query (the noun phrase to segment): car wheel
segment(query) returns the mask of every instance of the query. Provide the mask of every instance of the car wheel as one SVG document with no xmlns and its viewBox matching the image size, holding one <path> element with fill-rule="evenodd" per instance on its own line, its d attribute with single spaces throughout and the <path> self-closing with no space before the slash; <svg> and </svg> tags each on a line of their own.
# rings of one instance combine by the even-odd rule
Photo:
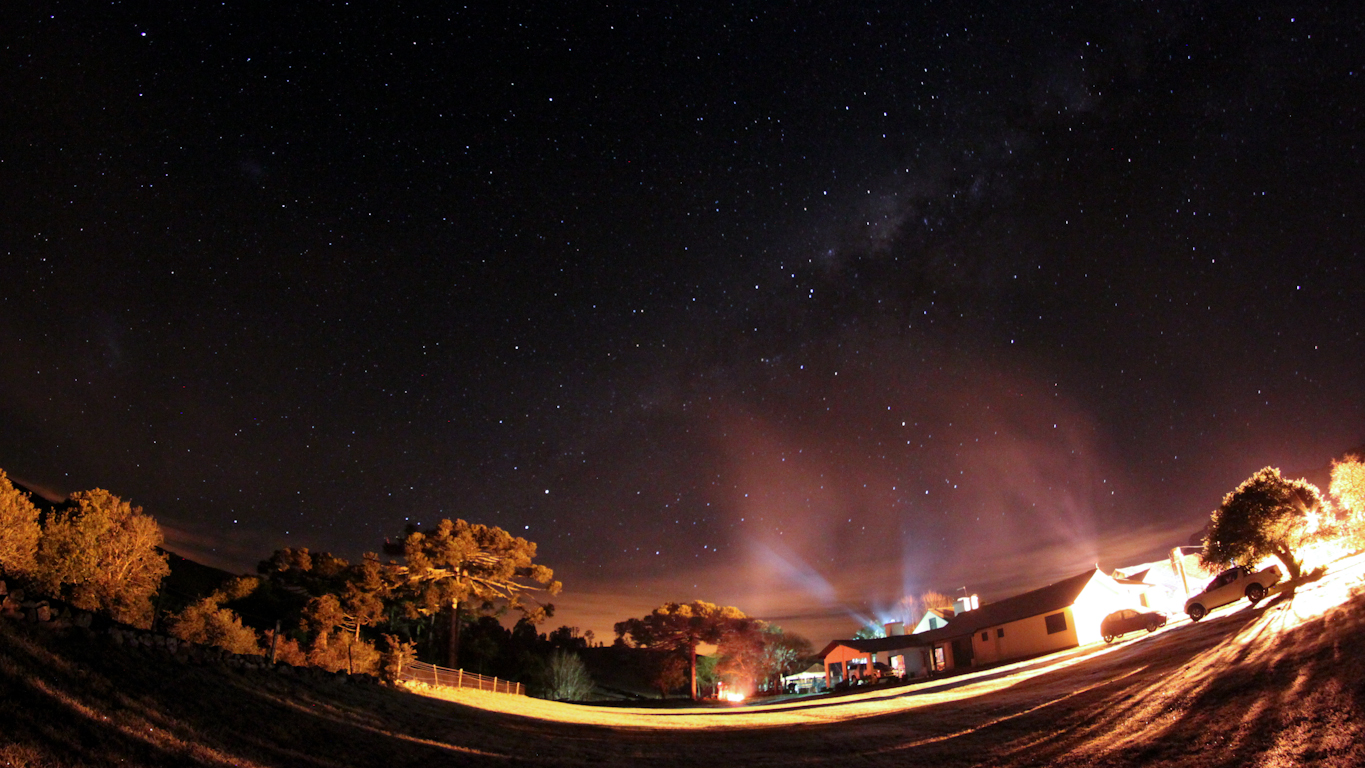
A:
<svg viewBox="0 0 1365 768">
<path fill-rule="evenodd" d="M 1147 620 L 1146 626 L 1146 630 L 1150 633 L 1154 632 L 1161 626 L 1157 619 L 1153 618 Z"/>
<path fill-rule="evenodd" d="M 1262 585 L 1258 583 L 1253 583 L 1247 587 L 1246 596 L 1253 605 L 1263 599 L 1266 595 L 1266 588 Z"/>
<path fill-rule="evenodd" d="M 1198 622 L 1205 616 L 1207 612 L 1203 605 L 1195 603 L 1187 608 L 1187 614 L 1192 621 Z"/>
<path fill-rule="evenodd" d="M 1111 644 L 1115 639 L 1115 635 L 1111 634 L 1103 634 L 1103 639 L 1106 644 Z"/>
</svg>

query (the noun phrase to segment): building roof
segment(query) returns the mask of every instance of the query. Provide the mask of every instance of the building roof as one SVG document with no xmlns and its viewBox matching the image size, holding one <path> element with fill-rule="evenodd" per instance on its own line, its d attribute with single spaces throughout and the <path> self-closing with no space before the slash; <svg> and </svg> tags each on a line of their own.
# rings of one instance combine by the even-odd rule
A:
<svg viewBox="0 0 1365 768">
<path fill-rule="evenodd" d="M 915 647 L 928 647 L 934 643 L 972 634 L 982 629 L 1061 610 L 1074 604 L 1086 587 L 1099 572 L 1096 568 L 1026 593 L 984 605 L 977 609 L 959 613 L 949 618 L 946 626 L 921 633 L 869 639 L 832 640 L 818 655 L 822 660 L 837 647 L 842 646 L 868 653 L 890 651 Z"/>
<path fill-rule="evenodd" d="M 822 660 L 836 648 L 842 646 L 851 648 L 866 653 L 877 653 L 915 647 L 922 647 L 927 644 L 922 639 L 926 633 L 921 634 L 899 635 L 877 638 L 832 640 L 818 655 Z"/>
<path fill-rule="evenodd" d="M 982 629 L 1064 609 L 1072 605 L 1097 573 L 1099 569 L 1093 569 L 1038 589 L 996 602 L 983 605 L 978 609 L 961 613 L 953 617 L 945 627 L 913 636 L 930 643 L 971 634 Z"/>
<path fill-rule="evenodd" d="M 783 676 L 783 679 L 825 677 L 825 669 L 823 665 L 819 663 L 814 663 L 802 671 Z"/>
<path fill-rule="evenodd" d="M 1147 568 L 1142 570 L 1134 572 L 1125 576 L 1116 571 L 1113 577 L 1115 581 L 1121 584 L 1134 585 L 1147 585 L 1146 578 L 1152 569 Z"/>
<path fill-rule="evenodd" d="M 955 609 L 950 607 L 932 608 L 927 609 L 916 625 L 923 623 L 924 619 L 934 615 L 944 622 L 950 619 L 955 615 Z"/>
</svg>

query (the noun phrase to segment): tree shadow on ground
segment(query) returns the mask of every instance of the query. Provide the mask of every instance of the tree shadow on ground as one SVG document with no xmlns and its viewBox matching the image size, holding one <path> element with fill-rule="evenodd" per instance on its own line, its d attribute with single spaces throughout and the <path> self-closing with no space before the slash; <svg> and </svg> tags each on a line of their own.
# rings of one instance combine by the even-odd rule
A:
<svg viewBox="0 0 1365 768">
<path fill-rule="evenodd" d="M 464 757 L 501 757 L 506 751 L 491 743 L 488 749 L 410 734 L 403 729 L 449 722 L 452 707 L 398 690 L 320 680 L 285 679 L 278 674 L 179 664 L 163 654 L 118 648 L 100 639 L 67 638 L 8 625 L 0 629 L 0 716 L 9 742 L 46 757 L 35 765 L 125 764 L 159 766 L 252 764 L 274 766 L 390 765 Z M 496 718 L 478 711 L 466 714 L 473 721 Z"/>
</svg>

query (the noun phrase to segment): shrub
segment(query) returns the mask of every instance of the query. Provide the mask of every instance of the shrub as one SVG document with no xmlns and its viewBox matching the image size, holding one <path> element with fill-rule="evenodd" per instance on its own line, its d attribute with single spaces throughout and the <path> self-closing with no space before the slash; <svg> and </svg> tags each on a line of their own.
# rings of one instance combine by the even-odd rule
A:
<svg viewBox="0 0 1365 768">
<path fill-rule="evenodd" d="M 27 495 L 15 488 L 4 472 L 0 469 L 0 572 L 18 576 L 27 576 L 34 567 L 39 537 L 38 511 Z"/>
<path fill-rule="evenodd" d="M 300 667 L 309 665 L 307 655 L 296 639 L 281 634 L 275 644 L 275 662 Z M 274 630 L 267 629 L 263 634 L 262 648 L 268 653 L 274 637 Z"/>
<path fill-rule="evenodd" d="M 543 698 L 554 700 L 581 701 L 589 698 L 594 687 L 594 683 L 579 655 L 561 650 L 552 654 L 546 667 L 541 693 Z"/>
<path fill-rule="evenodd" d="M 382 678 L 390 682 L 396 682 L 404 666 L 416 658 L 416 643 L 402 640 L 393 634 L 386 634 L 382 636 L 385 640 L 386 648 L 381 658 L 382 670 Z"/>
<path fill-rule="evenodd" d="M 171 618 L 169 630 L 172 635 L 184 641 L 222 648 L 232 653 L 246 655 L 261 655 L 262 651 L 257 635 L 254 630 L 244 626 L 235 612 L 221 606 L 210 596 L 189 605 L 180 613 Z"/>
<path fill-rule="evenodd" d="M 333 631 L 318 634 L 307 654 L 307 663 L 325 669 L 331 672 L 348 671 L 354 674 L 369 674 L 377 676 L 380 672 L 380 654 L 373 644 L 363 639 L 357 639 L 352 633 Z"/>
<path fill-rule="evenodd" d="M 1365 549 L 1365 457 L 1359 454 L 1348 454 L 1342 461 L 1333 461 L 1331 467 L 1330 494 L 1335 500 L 1345 518 L 1342 522 L 1350 545 L 1356 550 Z"/>
<path fill-rule="evenodd" d="M 166 556 L 158 550 L 163 536 L 155 520 L 108 491 L 95 489 L 72 494 L 70 501 L 72 507 L 53 516 L 44 526 L 39 540 L 33 576 L 41 589 L 84 610 L 104 612 L 116 620 L 144 628 L 150 627 L 153 611 L 152 599 L 169 570 Z"/>
</svg>

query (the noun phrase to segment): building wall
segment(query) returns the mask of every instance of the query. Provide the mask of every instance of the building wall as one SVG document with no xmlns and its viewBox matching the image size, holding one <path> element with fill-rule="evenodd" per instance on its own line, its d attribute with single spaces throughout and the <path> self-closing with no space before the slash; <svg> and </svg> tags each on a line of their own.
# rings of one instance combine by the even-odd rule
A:
<svg viewBox="0 0 1365 768">
<path fill-rule="evenodd" d="M 1079 645 L 1101 641 L 1100 625 L 1104 617 L 1110 613 L 1125 608 L 1142 609 L 1140 596 L 1125 588 L 1104 573 L 1098 573 L 1090 582 L 1078 597 L 1071 609 L 1074 618 Z"/>
<path fill-rule="evenodd" d="M 892 651 L 890 657 L 899 657 L 903 659 L 901 668 L 907 678 L 923 677 L 928 673 L 925 665 L 927 650 L 922 648 L 914 647 L 907 649 Z M 887 661 L 895 668 L 897 664 L 892 658 Z"/>
<path fill-rule="evenodd" d="M 1122 608 L 1139 607 L 1136 597 L 1105 574 L 1096 573 L 1071 606 L 977 631 L 972 638 L 976 666 L 1028 657 L 1100 641 L 1099 625 L 1106 614 Z M 1062 632 L 1048 633 L 1046 617 L 1057 613 L 1063 614 L 1066 626 Z"/>
<path fill-rule="evenodd" d="M 873 664 L 877 662 L 892 665 L 891 656 L 904 656 L 907 677 L 925 676 L 924 658 L 920 648 L 916 646 L 873 653 L 858 650 L 852 647 L 840 645 L 829 652 L 824 659 L 827 685 L 831 686 L 851 677 L 865 676 L 870 677 L 873 673 Z M 835 664 L 843 665 L 832 670 Z M 842 675 L 838 674 L 841 668 Z"/>
<path fill-rule="evenodd" d="M 926 613 L 909 633 L 913 634 L 917 634 L 943 627 L 947 624 L 947 620 L 937 614 L 930 612 Z"/>
<path fill-rule="evenodd" d="M 864 670 L 870 668 L 870 654 L 847 646 L 840 645 L 834 648 L 824 659 L 827 685 L 832 686 L 858 674 L 857 666 L 861 664 L 868 665 Z M 836 663 L 841 664 L 842 674 L 839 674 L 837 669 L 832 675 L 830 667 Z M 854 669 L 850 670 L 851 665 Z"/>
<path fill-rule="evenodd" d="M 975 662 L 977 666 L 1032 656 L 1072 647 L 1078 645 L 1076 622 L 1069 607 L 1059 611 L 1038 615 L 977 631 L 972 639 Z M 1061 613 L 1066 625 L 1062 632 L 1049 633 L 1045 616 Z"/>
<path fill-rule="evenodd" d="M 952 670 L 957 668 L 957 661 L 954 657 L 951 642 L 941 642 L 933 644 L 933 652 L 938 659 L 938 671 L 945 671 Z M 931 665 L 935 660 L 931 658 Z"/>
</svg>

